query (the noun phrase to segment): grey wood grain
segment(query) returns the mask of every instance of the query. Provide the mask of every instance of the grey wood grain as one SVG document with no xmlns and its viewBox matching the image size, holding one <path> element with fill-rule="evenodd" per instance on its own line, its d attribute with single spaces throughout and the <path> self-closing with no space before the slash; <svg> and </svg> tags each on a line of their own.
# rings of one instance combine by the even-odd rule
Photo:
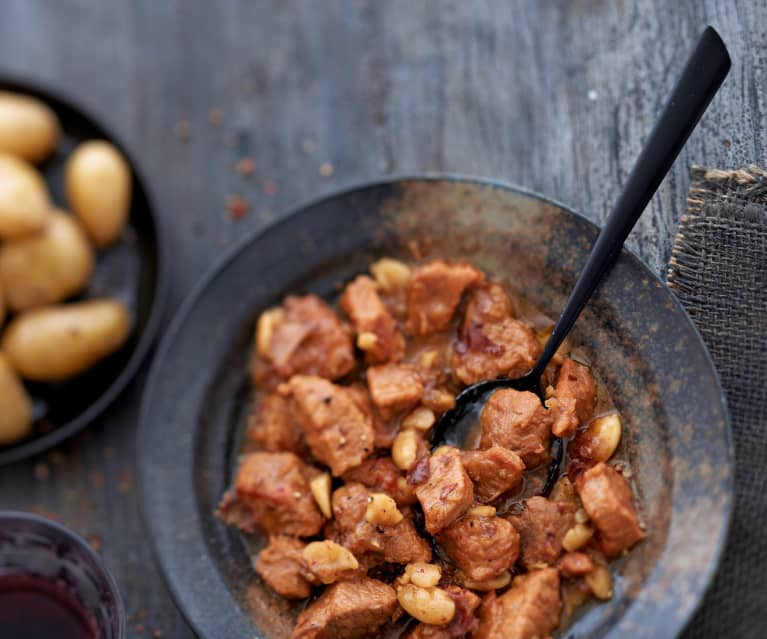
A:
<svg viewBox="0 0 767 639">
<path fill-rule="evenodd" d="M 752 162 L 764 165 L 767 142 L 767 108 L 764 87 L 767 64 L 767 3 L 744 0 L 547 0 L 510 2 L 506 0 L 270 1 L 183 2 L 74 0 L 5 0 L 0 25 L 0 69 L 34 78 L 71 94 L 113 126 L 138 159 L 171 230 L 174 272 L 173 307 L 225 248 L 306 199 L 342 186 L 388 174 L 440 170 L 501 178 L 556 198 L 597 221 L 604 219 L 693 41 L 708 22 L 719 28 L 735 61 L 731 75 L 632 236 L 630 244 L 657 272 L 663 272 L 688 185 L 687 166 L 694 162 L 731 168 Z M 81 436 L 47 456 L 0 470 L 0 506 L 52 512 L 84 535 L 99 535 L 105 559 L 118 579 L 129 610 L 131 636 L 190 637 L 163 586 L 151 556 L 139 510 L 134 471 L 136 412 L 143 380 L 139 379 L 107 415 Z M 247 198 L 251 210 L 240 220 L 231 220 L 226 207 L 231 193 Z M 234 170 L 239 159 L 246 156 L 256 161 L 255 174 L 244 177 Z"/>
</svg>

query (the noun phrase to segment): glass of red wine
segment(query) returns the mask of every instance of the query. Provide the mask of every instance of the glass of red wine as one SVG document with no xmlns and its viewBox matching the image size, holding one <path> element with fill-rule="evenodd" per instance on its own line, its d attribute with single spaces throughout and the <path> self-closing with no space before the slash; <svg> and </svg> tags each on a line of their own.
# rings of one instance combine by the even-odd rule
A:
<svg viewBox="0 0 767 639">
<path fill-rule="evenodd" d="M 126 639 L 125 613 L 116 584 L 99 557 L 82 538 L 61 525 L 39 516 L 15 511 L 0 511 L 0 638 L 21 639 Z"/>
</svg>

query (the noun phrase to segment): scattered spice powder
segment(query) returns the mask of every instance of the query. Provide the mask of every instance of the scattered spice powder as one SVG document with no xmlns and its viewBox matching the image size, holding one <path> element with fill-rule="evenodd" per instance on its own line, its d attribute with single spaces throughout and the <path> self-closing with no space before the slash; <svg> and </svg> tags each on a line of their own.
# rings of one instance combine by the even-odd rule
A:
<svg viewBox="0 0 767 639">
<path fill-rule="evenodd" d="M 279 189 L 278 184 L 274 181 L 270 179 L 266 179 L 263 184 L 263 190 L 266 195 L 273 196 L 277 194 Z"/>
<path fill-rule="evenodd" d="M 50 475 L 50 471 L 49 466 L 42 462 L 38 462 L 33 468 L 33 474 L 35 479 L 39 481 L 44 481 L 48 479 Z"/>
<path fill-rule="evenodd" d="M 174 134 L 180 141 L 185 142 L 189 141 L 191 137 L 191 123 L 187 120 L 179 120 L 174 127 Z"/>
<path fill-rule="evenodd" d="M 105 478 L 103 473 L 96 471 L 90 473 L 90 480 L 92 487 L 96 488 L 100 488 L 104 486 L 105 482 Z"/>
<path fill-rule="evenodd" d="M 304 138 L 301 143 L 301 148 L 304 153 L 308 155 L 312 154 L 315 150 L 316 146 L 313 140 L 309 138 Z"/>
<path fill-rule="evenodd" d="M 137 634 L 143 634 L 145 629 L 143 625 L 139 623 L 134 625 L 134 629 Z"/>
<path fill-rule="evenodd" d="M 218 108 L 214 108 L 209 111 L 208 120 L 211 125 L 215 127 L 219 127 L 223 123 L 224 115 L 223 111 Z"/>
<path fill-rule="evenodd" d="M 249 204 L 244 198 L 238 195 L 229 195 L 227 202 L 227 207 L 230 219 L 240 219 L 244 217 L 249 210 Z"/>
<path fill-rule="evenodd" d="M 89 545 L 95 552 L 101 552 L 102 548 L 103 548 L 102 539 L 98 534 L 94 534 L 89 536 L 87 540 Z"/>
<path fill-rule="evenodd" d="M 255 171 L 256 165 L 253 159 L 249 157 L 243 157 L 238 161 L 236 166 L 236 170 L 238 174 L 244 176 L 248 176 L 252 175 Z"/>
<path fill-rule="evenodd" d="M 320 165 L 319 170 L 320 175 L 324 177 L 329 177 L 333 175 L 334 169 L 333 165 L 329 162 L 325 162 Z"/>
<path fill-rule="evenodd" d="M 132 485 L 132 474 L 127 470 L 121 472 L 119 477 L 118 490 L 121 494 L 126 494 L 130 492 Z"/>
</svg>

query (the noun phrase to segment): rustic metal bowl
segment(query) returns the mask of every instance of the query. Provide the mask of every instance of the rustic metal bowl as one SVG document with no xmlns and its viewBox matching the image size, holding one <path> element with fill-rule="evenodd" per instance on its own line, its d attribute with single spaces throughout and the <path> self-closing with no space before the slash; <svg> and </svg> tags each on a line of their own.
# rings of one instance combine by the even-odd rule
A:
<svg viewBox="0 0 767 639">
<path fill-rule="evenodd" d="M 30 383 L 26 385 L 33 402 L 35 423 L 32 434 L 18 443 L 0 447 L 0 467 L 42 452 L 66 440 L 96 420 L 121 393 L 136 374 L 149 352 L 160 329 L 169 280 L 166 258 L 166 243 L 161 222 L 155 211 L 149 190 L 130 154 L 113 133 L 75 102 L 58 91 L 23 80 L 2 76 L 0 80 L 0 90 L 30 95 L 46 103 L 58 116 L 62 129 L 62 138 L 53 155 L 37 167 L 44 177 L 56 206 L 67 209 L 64 188 L 64 171 L 67 158 L 79 143 L 92 139 L 104 139 L 115 145 L 127 159 L 132 171 L 133 191 L 129 219 L 119 240 L 110 248 L 98 252 L 94 272 L 86 288 L 77 298 L 111 297 L 121 300 L 131 312 L 133 319 L 133 331 L 125 345 L 91 369 L 76 377 L 59 383 Z"/>
<path fill-rule="evenodd" d="M 314 201 L 237 248 L 203 279 L 180 309 L 156 357 L 144 399 L 140 435 L 140 467 L 146 517 L 158 557 L 171 591 L 194 629 L 201 637 L 288 637 L 296 610 L 267 589 L 252 570 L 247 540 L 214 517 L 215 506 L 233 476 L 248 393 L 247 363 L 256 315 L 288 293 L 312 291 L 332 299 L 341 284 L 381 255 L 406 256 L 408 242 L 417 238 L 430 255 L 469 260 L 492 274 L 507 280 L 543 311 L 556 317 L 598 231 L 592 223 L 550 200 L 499 183 L 456 177 L 419 177 L 388 180 L 351 189 Z M 575 339 L 584 345 L 625 419 L 623 456 L 628 459 L 648 531 L 648 539 L 615 565 L 615 597 L 608 603 L 587 606 L 560 637 L 673 637 L 679 633 L 697 606 L 716 567 L 727 532 L 732 504 L 732 448 L 725 402 L 712 361 L 693 324 L 665 285 L 633 255 L 625 251 L 578 323 Z"/>
</svg>

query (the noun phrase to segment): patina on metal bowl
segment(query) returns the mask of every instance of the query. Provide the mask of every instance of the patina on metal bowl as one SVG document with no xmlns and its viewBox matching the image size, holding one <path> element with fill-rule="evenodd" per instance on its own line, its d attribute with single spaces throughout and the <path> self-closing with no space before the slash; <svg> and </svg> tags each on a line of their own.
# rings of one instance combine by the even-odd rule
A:
<svg viewBox="0 0 767 639">
<path fill-rule="evenodd" d="M 345 282 L 382 255 L 408 256 L 408 243 L 416 239 L 429 255 L 466 260 L 507 281 L 550 316 L 556 316 L 598 231 L 592 223 L 550 200 L 498 183 L 455 177 L 400 178 L 350 189 L 313 202 L 237 248 L 202 281 L 178 313 L 157 355 L 144 398 L 140 436 L 140 467 L 146 517 L 159 560 L 172 593 L 200 637 L 288 637 L 296 610 L 270 591 L 253 572 L 249 553 L 254 546 L 214 517 L 217 502 L 233 477 L 249 392 L 247 365 L 257 313 L 289 293 L 315 292 L 330 300 Z M 672 637 L 679 633 L 699 602 L 718 562 L 728 527 L 732 503 L 732 451 L 726 407 L 715 369 L 700 336 L 673 295 L 638 258 L 625 251 L 576 326 L 575 340 L 583 344 L 625 419 L 623 458 L 628 459 L 648 533 L 646 540 L 614 565 L 615 595 L 608 603 L 586 606 L 560 637 Z"/>
</svg>

